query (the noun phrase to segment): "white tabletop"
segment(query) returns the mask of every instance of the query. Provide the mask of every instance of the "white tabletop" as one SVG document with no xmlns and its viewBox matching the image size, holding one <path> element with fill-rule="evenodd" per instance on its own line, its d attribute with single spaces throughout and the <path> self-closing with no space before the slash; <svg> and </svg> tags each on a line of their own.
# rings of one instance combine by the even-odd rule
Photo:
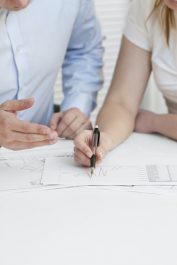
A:
<svg viewBox="0 0 177 265">
<path fill-rule="evenodd" d="M 132 189 L 120 188 L 83 187 L 77 188 L 60 189 L 14 193 L 15 192 L 4 193 L 0 192 L 0 264 L 7 265 L 91 265 L 176 265 L 177 259 L 177 253 L 176 249 L 177 241 L 177 196 L 174 195 L 146 193 L 143 189 L 136 192 Z M 175 152 L 173 141 L 170 141 L 172 152 Z"/>
</svg>

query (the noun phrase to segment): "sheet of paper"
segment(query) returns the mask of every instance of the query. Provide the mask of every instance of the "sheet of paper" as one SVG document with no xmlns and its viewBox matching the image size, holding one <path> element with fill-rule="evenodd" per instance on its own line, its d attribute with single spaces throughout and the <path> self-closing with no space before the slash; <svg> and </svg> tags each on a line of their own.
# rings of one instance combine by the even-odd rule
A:
<svg viewBox="0 0 177 265">
<path fill-rule="evenodd" d="M 54 157 L 61 156 L 66 155 L 64 156 L 70 155 L 73 149 L 73 145 L 72 141 L 59 140 L 55 145 L 44 147 L 36 148 L 28 150 L 20 151 L 14 151 L 4 148 L 0 148 L 0 191 L 21 190 L 43 188 L 43 185 L 41 184 L 41 180 L 43 172 L 44 164 L 46 157 Z"/>
<path fill-rule="evenodd" d="M 13 190 L 18 191 L 25 190 L 42 189 L 69 188 L 84 185 L 100 185 L 100 189 L 102 185 L 136 185 L 135 184 L 133 176 L 136 176 L 136 180 L 143 180 L 143 185 L 147 185 L 149 183 L 144 181 L 156 178 L 155 185 L 176 185 L 175 179 L 176 171 L 177 143 L 165 138 L 152 135 L 131 134 L 133 135 L 125 142 L 107 155 L 102 164 L 96 168 L 93 179 L 90 179 L 90 170 L 76 166 L 73 160 L 72 154 L 73 152 L 73 141 L 59 140 L 57 144 L 50 146 L 43 147 L 22 151 L 12 151 L 4 148 L 0 148 L 0 191 L 8 191 Z M 163 176 L 163 182 L 162 184 L 156 175 L 154 171 L 158 171 L 161 180 Z M 171 173 L 172 175 L 171 183 L 169 180 Z M 43 182 L 46 186 L 40 184 Z M 116 176 L 119 175 L 119 180 Z M 149 174 L 151 170 L 153 173 Z M 147 171 L 149 172 L 147 176 Z"/>
<path fill-rule="evenodd" d="M 32 160 L 28 159 L 28 160 L 24 159 L 22 160 L 16 159 L 13 159 L 9 160 L 0 160 L 0 190 L 22 189 L 27 188 L 31 188 L 37 186 L 39 186 L 41 182 L 42 173 L 44 165 L 44 160 Z"/>
<path fill-rule="evenodd" d="M 58 158 L 57 157 L 51 158 L 45 160 L 44 170 L 42 180 L 43 185 L 58 185 L 56 184 L 65 185 L 116 185 L 162 185 L 166 186 L 177 185 L 177 165 L 138 165 L 114 165 L 104 163 L 96 167 L 93 176 L 91 177 L 89 168 L 80 167 L 74 163 L 73 157 L 62 157 Z"/>
<path fill-rule="evenodd" d="M 177 143 L 166 138 L 153 135 L 133 134 L 130 138 L 106 156 L 101 165 L 97 165 L 92 179 L 90 176 L 90 169 L 80 167 L 75 164 L 73 158 L 64 156 L 59 158 L 46 158 L 42 180 L 44 185 L 53 185 L 57 184 L 64 185 L 159 185 L 168 186 L 177 185 L 177 163 L 176 159 L 177 155 Z"/>
</svg>

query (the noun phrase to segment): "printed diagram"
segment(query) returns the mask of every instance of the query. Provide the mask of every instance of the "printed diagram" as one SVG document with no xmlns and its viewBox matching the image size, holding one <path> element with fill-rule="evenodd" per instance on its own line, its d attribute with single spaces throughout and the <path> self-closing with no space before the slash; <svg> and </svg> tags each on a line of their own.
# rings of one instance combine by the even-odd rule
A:
<svg viewBox="0 0 177 265">
<path fill-rule="evenodd" d="M 18 159 L 0 160 L 0 190 L 3 190 L 27 188 L 33 187 L 38 185 L 39 187 L 41 180 L 44 164 L 44 160 L 31 160 L 27 159 L 23 158 L 25 159 Z"/>
<path fill-rule="evenodd" d="M 19 160 L 12 159 L 10 160 L 6 160 L 0 161 L 2 167 L 6 168 L 6 170 L 20 171 L 29 172 L 40 171 L 40 173 L 42 169 L 44 164 L 44 160 L 38 160 L 30 159 L 32 160 L 27 159 L 23 159 Z"/>
<path fill-rule="evenodd" d="M 45 160 L 49 158 L 58 158 L 59 160 L 64 157 L 68 158 L 72 156 L 73 150 L 73 145 L 72 141 L 66 141 L 60 139 L 55 145 L 47 146 L 25 150 L 15 151 L 7 149 L 2 147 L 0 150 L 0 191 L 11 190 L 16 190 L 36 188 L 42 188 L 43 186 L 41 182 L 44 168 Z"/>
<path fill-rule="evenodd" d="M 59 154 L 55 149 L 53 153 L 49 151 L 48 157 L 46 152 L 42 153 L 36 151 L 22 155 L 22 152 L 17 156 L 13 154 L 6 158 L 5 157 L 0 159 L 0 190 L 23 189 L 55 185 L 67 186 L 96 185 L 106 186 L 129 185 L 177 185 L 177 165 L 122 165 L 124 164 L 117 165 L 117 161 L 106 162 L 106 160 L 101 164 L 97 165 L 91 178 L 91 173 L 90 168 L 86 168 L 77 165 L 74 161 L 72 152 L 60 152 Z"/>
<path fill-rule="evenodd" d="M 34 150 L 35 151 L 11 153 L 6 157 L 1 155 L 0 162 L 0 190 L 22 189 L 40 187 L 42 186 L 42 183 L 41 183 L 44 167 L 46 157 L 57 157 L 59 159 L 64 157 L 69 158 L 73 155 L 72 154 L 68 152 L 62 154 L 58 154 L 54 149 L 53 156 L 51 151 L 50 153 L 49 151 L 48 156 L 46 152 L 42 154 L 42 153 L 39 152 Z"/>
<path fill-rule="evenodd" d="M 146 174 L 146 173 L 143 167 L 142 168 L 137 166 L 97 166 L 94 171 L 92 178 L 109 178 L 114 177 L 120 175 L 124 176 L 124 175 L 129 173 L 127 172 L 131 172 L 132 175 L 138 174 L 141 179 L 145 178 Z M 90 168 L 86 168 L 80 167 L 75 165 L 74 167 L 65 169 L 63 168 L 59 168 L 57 173 L 59 178 L 63 176 L 63 177 L 67 178 L 67 176 L 71 176 L 74 178 L 91 178 Z"/>
<path fill-rule="evenodd" d="M 72 157 L 52 158 L 47 159 L 45 163 L 43 176 L 42 181 L 44 185 L 51 185 L 57 184 L 61 185 L 70 184 L 75 185 L 73 184 L 98 185 L 96 184 L 105 185 L 116 185 L 122 182 L 126 183 L 126 177 L 129 176 L 135 178 L 139 177 L 139 180 L 145 181 L 147 176 L 145 167 L 133 166 L 124 166 L 120 165 L 116 166 L 108 165 L 101 165 L 96 167 L 93 175 L 91 179 L 91 175 L 90 168 L 86 168 L 76 165 Z M 129 184 L 129 178 L 127 181 Z"/>
<path fill-rule="evenodd" d="M 165 185 L 169 183 L 170 185 L 175 182 L 177 183 L 177 165 L 106 165 L 105 163 L 97 166 L 94 171 L 92 178 L 91 177 L 91 173 L 89 168 L 86 168 L 76 165 L 72 157 L 56 157 L 52 158 L 46 159 L 43 175 L 42 182 L 45 185 L 144 185 L 155 185 L 159 184 Z"/>
</svg>

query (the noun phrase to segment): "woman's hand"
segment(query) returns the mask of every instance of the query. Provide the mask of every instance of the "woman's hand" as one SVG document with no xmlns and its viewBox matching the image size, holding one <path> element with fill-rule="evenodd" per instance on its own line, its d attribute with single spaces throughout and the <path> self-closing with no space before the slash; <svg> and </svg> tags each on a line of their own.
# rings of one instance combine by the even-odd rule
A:
<svg viewBox="0 0 177 265">
<path fill-rule="evenodd" d="M 77 136 L 76 137 L 74 141 L 75 148 L 74 149 L 74 158 L 76 162 L 84 166 L 90 167 L 90 158 L 91 158 L 93 154 L 92 149 L 92 136 L 93 132 L 90 130 L 86 130 L 82 132 Z M 100 162 L 111 148 L 111 142 L 109 136 L 105 133 L 101 132 L 100 137 L 100 144 L 98 148 L 97 149 L 96 154 L 97 158 L 97 162 Z"/>
<path fill-rule="evenodd" d="M 19 10 L 24 8 L 29 4 L 30 0 L 0 0 L 0 7 L 10 10 L 18 11 Z"/>
</svg>

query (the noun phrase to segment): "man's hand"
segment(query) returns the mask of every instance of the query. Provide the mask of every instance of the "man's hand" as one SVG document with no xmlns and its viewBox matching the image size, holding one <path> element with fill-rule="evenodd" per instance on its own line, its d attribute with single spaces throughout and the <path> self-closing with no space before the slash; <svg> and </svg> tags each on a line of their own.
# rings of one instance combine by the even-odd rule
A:
<svg viewBox="0 0 177 265">
<path fill-rule="evenodd" d="M 143 133 L 152 133 L 154 132 L 153 127 L 154 129 L 154 122 L 156 114 L 150 111 L 142 110 L 138 113 L 138 114 L 136 118 L 135 127 L 134 131 L 136 132 Z"/>
<path fill-rule="evenodd" d="M 76 135 L 85 129 L 91 129 L 92 127 L 91 123 L 88 117 L 79 110 L 80 109 L 74 108 L 72 108 L 68 110 L 67 111 L 53 114 L 53 116 L 50 124 L 50 128 L 56 131 L 57 131 L 59 137 L 71 139 L 74 139 Z"/>
<path fill-rule="evenodd" d="M 24 8 L 29 4 L 30 0 L 0 0 L 0 7 L 10 10 L 19 10 Z"/>
<path fill-rule="evenodd" d="M 0 105 L 0 145 L 10 149 L 17 150 L 31 148 L 44 145 L 51 144 L 55 142 L 57 138 L 57 133 L 48 127 L 43 125 L 35 124 L 28 122 L 18 120 L 16 116 L 16 112 L 30 108 L 31 108 L 34 103 L 33 99 L 27 99 L 25 100 L 10 100 Z"/>
</svg>

